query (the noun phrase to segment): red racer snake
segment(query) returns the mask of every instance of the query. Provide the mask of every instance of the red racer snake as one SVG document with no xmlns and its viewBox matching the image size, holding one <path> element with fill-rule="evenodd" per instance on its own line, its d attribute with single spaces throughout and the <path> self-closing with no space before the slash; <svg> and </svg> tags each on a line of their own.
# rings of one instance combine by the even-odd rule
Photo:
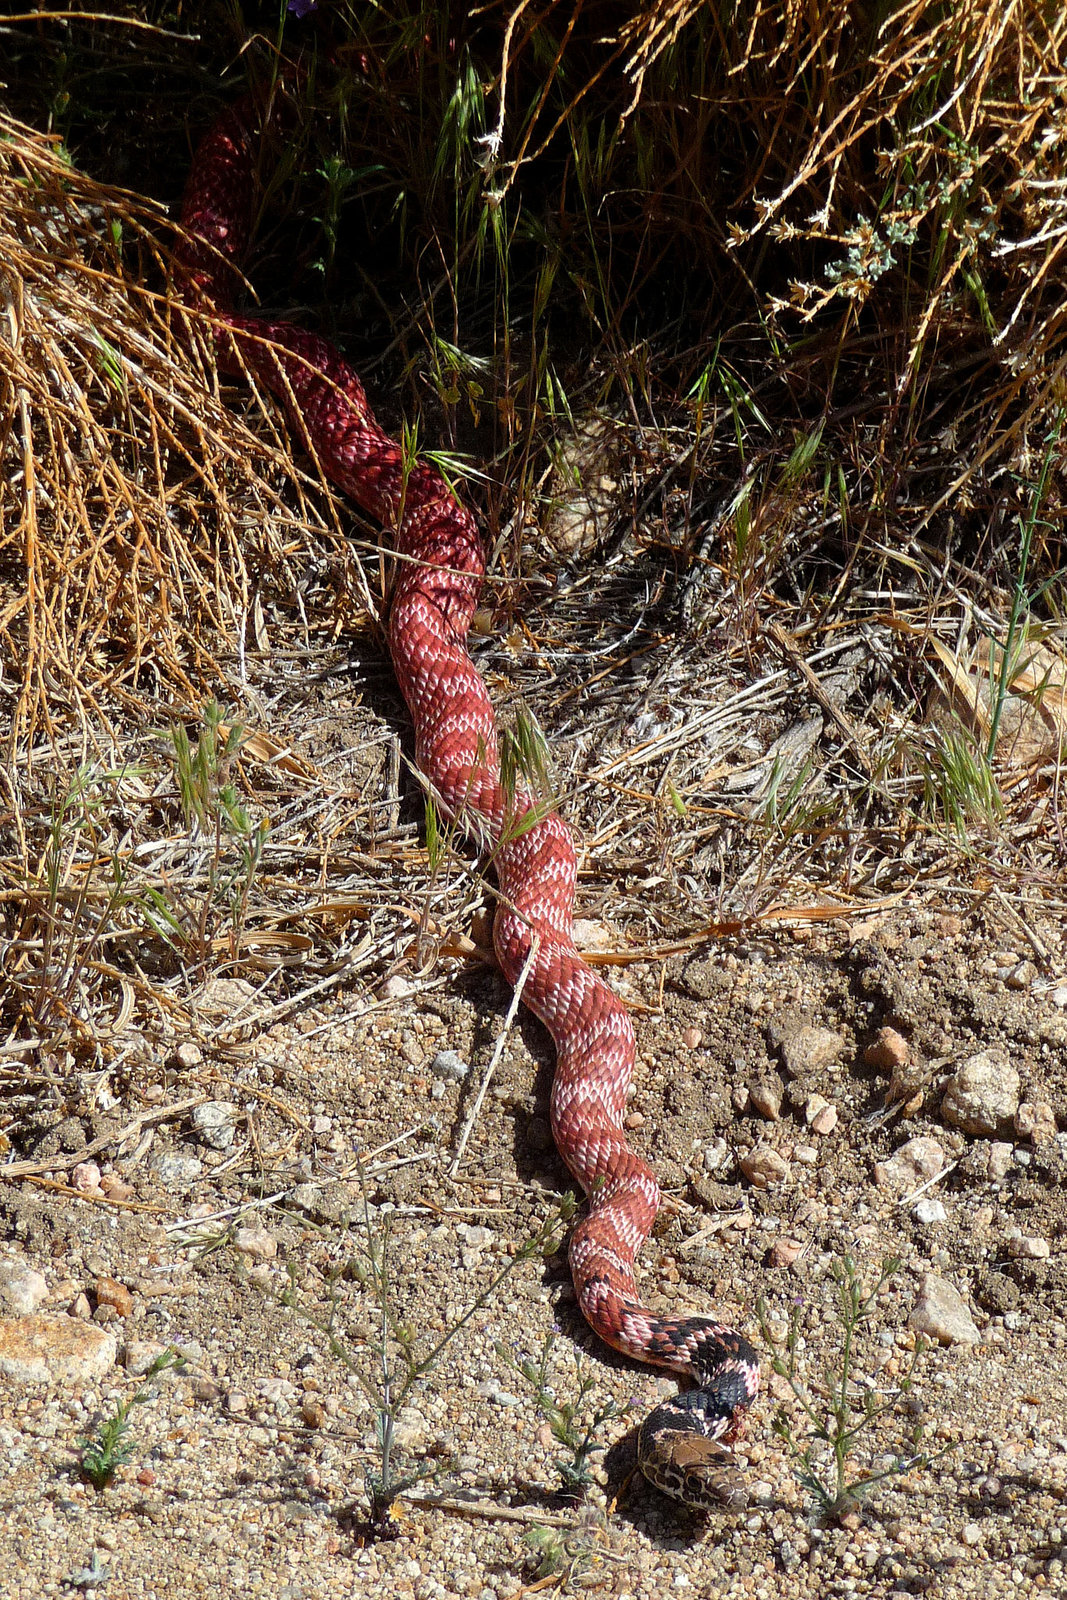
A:
<svg viewBox="0 0 1067 1600">
<path fill-rule="evenodd" d="M 739 1473 L 725 1445 L 737 1438 L 760 1379 L 756 1354 L 738 1333 L 705 1315 L 659 1315 L 640 1304 L 633 1257 L 650 1231 L 661 1198 L 656 1179 L 625 1141 L 622 1118 L 636 1050 L 632 1024 L 622 1004 L 576 953 L 571 934 L 577 856 L 571 832 L 556 811 L 545 813 L 520 781 L 513 789 L 502 784 L 494 709 L 465 643 L 486 570 L 483 545 L 471 513 L 457 501 L 434 466 L 405 463 L 400 446 L 377 425 L 357 375 L 331 344 L 291 324 L 235 314 L 232 307 L 251 228 L 255 118 L 247 101 L 226 111 L 205 136 L 194 157 L 181 211 L 185 237 L 178 250 L 181 293 L 212 314 L 218 362 L 228 373 L 252 375 L 280 400 L 328 478 L 389 529 L 398 556 L 387 633 L 395 673 L 414 722 L 417 762 L 440 808 L 488 854 L 500 889 L 493 941 L 502 973 L 514 985 L 530 960 L 521 999 L 549 1030 L 558 1053 L 551 1102 L 552 1129 L 560 1155 L 589 1198 L 588 1210 L 571 1234 L 569 1258 L 578 1304 L 601 1339 L 629 1357 L 683 1373 L 697 1384 L 657 1407 L 638 1430 L 638 1458 L 644 1474 L 665 1491 L 695 1505 L 744 1503 Z"/>
</svg>

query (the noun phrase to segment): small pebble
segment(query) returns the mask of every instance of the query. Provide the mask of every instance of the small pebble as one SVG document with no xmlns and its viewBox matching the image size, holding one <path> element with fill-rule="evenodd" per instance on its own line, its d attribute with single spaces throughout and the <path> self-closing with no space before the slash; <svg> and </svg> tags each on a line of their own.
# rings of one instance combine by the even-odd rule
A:
<svg viewBox="0 0 1067 1600">
<path fill-rule="evenodd" d="M 386 978 L 381 986 L 381 993 L 384 999 L 392 1001 L 404 999 L 410 996 L 414 991 L 415 986 L 408 980 L 399 974 L 393 974 Z"/>
<path fill-rule="evenodd" d="M 947 1211 L 941 1200 L 925 1198 L 918 1201 L 913 1208 L 911 1214 L 916 1221 L 924 1225 L 933 1225 L 947 1221 Z"/>
<path fill-rule="evenodd" d="M 793 1077 L 825 1071 L 838 1061 L 844 1050 L 845 1042 L 842 1036 L 830 1030 L 788 1017 L 773 1021 L 768 1030 L 769 1041 L 780 1053 L 787 1072 Z"/>
<path fill-rule="evenodd" d="M 978 1344 L 982 1340 L 965 1299 L 953 1285 L 932 1272 L 926 1272 L 921 1277 L 915 1305 L 908 1319 L 908 1326 L 917 1332 L 928 1334 L 942 1343 L 949 1344 L 961 1343 Z"/>
<path fill-rule="evenodd" d="M 896 1029 L 886 1026 L 880 1029 L 874 1040 L 867 1048 L 864 1053 L 865 1064 L 885 1073 L 892 1073 L 911 1060 L 911 1048 L 909 1043 Z"/>
<path fill-rule="evenodd" d="M 102 1274 L 95 1281 L 95 1292 L 98 1306 L 111 1306 L 120 1317 L 127 1317 L 133 1312 L 134 1298 L 129 1289 L 112 1277 Z"/>
<path fill-rule="evenodd" d="M 738 1165 L 743 1173 L 755 1187 L 762 1188 L 781 1181 L 789 1176 L 790 1169 L 789 1164 L 775 1149 L 765 1145 L 758 1145 L 752 1150 L 738 1157 Z"/>
<path fill-rule="evenodd" d="M 790 1238 L 776 1240 L 769 1253 L 769 1261 L 771 1266 L 781 1268 L 789 1267 L 802 1255 L 803 1247 L 801 1243 Z"/>
<path fill-rule="evenodd" d="M 1048 1240 L 1039 1236 L 1026 1236 L 1019 1234 L 1008 1235 L 1005 1241 L 1008 1255 L 1014 1259 L 1047 1260 L 1051 1254 L 1051 1246 Z"/>
<path fill-rule="evenodd" d="M 996 1141 L 989 1144 L 987 1148 L 987 1173 L 990 1180 L 994 1182 L 1002 1180 L 1007 1174 L 1013 1164 L 1015 1151 L 1013 1145 L 1005 1141 Z"/>
<path fill-rule="evenodd" d="M 228 1102 L 215 1100 L 206 1102 L 194 1108 L 191 1114 L 191 1122 L 202 1143 L 212 1149 L 226 1151 L 232 1146 L 235 1135 L 235 1124 L 240 1115 L 239 1108 Z"/>
<path fill-rule="evenodd" d="M 749 1099 L 754 1109 L 767 1120 L 775 1121 L 779 1120 L 784 1094 L 784 1084 L 778 1073 L 766 1073 L 749 1085 L 748 1093 Z"/>
<path fill-rule="evenodd" d="M 1041 1101 L 1033 1102 L 1021 1102 L 1014 1116 L 1014 1130 L 1019 1137 L 1026 1139 L 1035 1146 L 1052 1144 L 1056 1140 L 1058 1128 L 1054 1109 L 1048 1102 Z"/>
<path fill-rule="evenodd" d="M 824 1100 L 822 1096 L 812 1094 L 805 1109 L 805 1119 L 813 1132 L 821 1136 L 826 1136 L 834 1130 L 838 1121 L 838 1112 L 836 1106 Z"/>
<path fill-rule="evenodd" d="M 135 1192 L 134 1186 L 125 1181 L 115 1173 L 103 1173 L 100 1182 L 101 1191 L 110 1199 L 119 1202 L 131 1199 Z"/>
<path fill-rule="evenodd" d="M 725 1139 L 719 1137 L 712 1144 L 705 1148 L 701 1159 L 705 1171 L 711 1173 L 717 1172 L 729 1165 L 731 1158 L 731 1150 Z"/>
<path fill-rule="evenodd" d="M 152 1168 L 161 1184 L 168 1187 L 184 1187 L 194 1182 L 203 1173 L 203 1162 L 195 1156 L 182 1152 L 167 1152 L 162 1155 L 152 1164 Z"/>
<path fill-rule="evenodd" d="M 270 1261 L 276 1257 L 278 1248 L 277 1239 L 262 1225 L 254 1224 L 238 1227 L 235 1231 L 233 1241 L 234 1247 L 238 1252 L 258 1261 Z"/>
<path fill-rule="evenodd" d="M 470 1070 L 469 1065 L 457 1051 L 447 1049 L 437 1053 L 432 1061 L 430 1070 L 435 1077 L 447 1081 L 461 1082 L 466 1078 Z"/>
<path fill-rule="evenodd" d="M 995 1047 L 975 1054 L 966 1060 L 948 1082 L 942 1101 L 942 1115 L 946 1122 L 974 1135 L 989 1136 L 996 1134 L 1003 1124 L 1011 1124 L 1020 1101 L 1020 1075 L 1002 1049 Z"/>
<path fill-rule="evenodd" d="M 876 1163 L 874 1169 L 875 1182 L 879 1189 L 902 1196 L 941 1173 L 946 1163 L 944 1147 L 936 1140 L 926 1136 L 918 1136 L 902 1144 L 886 1161 Z"/>
<path fill-rule="evenodd" d="M 301 1401 L 301 1416 L 305 1425 L 313 1430 L 324 1426 L 326 1419 L 325 1407 L 319 1398 L 310 1394 L 306 1394 Z"/>
<path fill-rule="evenodd" d="M 100 1192 L 101 1173 L 99 1166 L 93 1161 L 78 1163 L 74 1168 L 71 1175 L 71 1183 L 74 1189 L 81 1193 L 88 1194 Z"/>
</svg>

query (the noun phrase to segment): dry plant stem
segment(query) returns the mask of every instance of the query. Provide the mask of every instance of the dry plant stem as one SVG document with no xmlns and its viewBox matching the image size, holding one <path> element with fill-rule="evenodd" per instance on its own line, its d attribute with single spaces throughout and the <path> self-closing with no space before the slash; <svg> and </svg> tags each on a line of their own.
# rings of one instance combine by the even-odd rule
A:
<svg viewBox="0 0 1067 1600">
<path fill-rule="evenodd" d="M 0 1178 L 7 1180 L 23 1178 L 48 1171 L 69 1170 L 110 1148 L 120 1146 L 147 1126 L 173 1119 L 202 1104 L 210 1097 L 205 1094 L 198 1094 L 163 1107 L 155 1108 L 138 1114 L 120 1130 L 100 1136 L 72 1155 L 57 1155 L 44 1161 L 33 1162 L 25 1161 L 0 1164 Z"/>
<path fill-rule="evenodd" d="M 530 948 L 514 986 L 507 1013 L 490 1059 L 487 1065 L 471 1108 L 458 1137 L 452 1162 L 449 1169 L 449 1177 L 455 1177 L 460 1168 L 468 1141 L 479 1116 L 487 1092 L 498 1065 L 515 1019 L 525 985 L 538 953 L 540 941 L 538 935 L 533 933 Z"/>
</svg>

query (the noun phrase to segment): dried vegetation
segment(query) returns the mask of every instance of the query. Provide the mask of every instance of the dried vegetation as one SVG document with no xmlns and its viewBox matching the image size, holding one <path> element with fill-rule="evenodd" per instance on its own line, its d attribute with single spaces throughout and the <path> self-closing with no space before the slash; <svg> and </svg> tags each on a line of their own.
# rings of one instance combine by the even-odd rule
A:
<svg viewBox="0 0 1067 1600">
<path fill-rule="evenodd" d="M 43 1087 L 61 1101 L 83 1070 L 90 1095 L 180 1028 L 218 1046 L 335 985 L 368 984 L 410 956 L 416 923 L 456 950 L 477 880 L 426 861 L 375 631 L 384 571 L 375 540 L 317 479 L 270 402 L 220 384 L 196 319 L 167 296 L 167 214 L 112 180 L 132 171 L 138 191 L 174 201 L 192 139 L 247 78 L 262 97 L 285 68 L 290 121 L 282 151 L 268 142 L 259 288 L 347 342 L 389 421 L 421 411 L 421 437 L 485 471 L 469 480 L 494 552 L 484 659 L 501 702 L 536 706 L 588 848 L 584 900 L 611 904 L 641 950 L 673 947 L 752 918 L 854 913 L 905 893 L 1061 897 L 1061 765 L 1067 689 L 1061 582 L 1067 287 L 1067 19 L 1038 0 L 792 5 L 491 5 L 485 8 L 324 6 L 261 36 L 237 6 L 202 2 L 173 17 L 150 5 L 5 24 L 10 66 L 0 138 L 0 688 L 5 720 L 0 835 L 8 1140 Z M 211 983 L 241 981 L 212 1017 Z"/>
</svg>

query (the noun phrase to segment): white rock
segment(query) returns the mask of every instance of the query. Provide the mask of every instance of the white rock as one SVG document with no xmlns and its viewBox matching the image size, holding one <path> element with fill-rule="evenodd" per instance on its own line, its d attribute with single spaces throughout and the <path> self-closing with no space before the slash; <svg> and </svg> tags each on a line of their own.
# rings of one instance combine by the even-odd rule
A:
<svg viewBox="0 0 1067 1600">
<path fill-rule="evenodd" d="M 168 1347 L 154 1340 L 141 1340 L 131 1339 L 126 1342 L 123 1353 L 123 1364 L 130 1377 L 143 1377 Z"/>
<path fill-rule="evenodd" d="M 203 1163 L 198 1157 L 179 1151 L 162 1153 L 152 1164 L 152 1168 L 160 1183 L 168 1187 L 184 1187 L 195 1181 L 203 1173 Z"/>
<path fill-rule="evenodd" d="M 90 1194 L 98 1192 L 100 1188 L 101 1172 L 99 1167 L 94 1161 L 78 1163 L 73 1169 L 71 1176 L 71 1184 L 80 1193 Z"/>
<path fill-rule="evenodd" d="M 908 1319 L 908 1325 L 917 1332 L 926 1334 L 945 1344 L 963 1343 L 978 1344 L 982 1340 L 964 1297 L 946 1280 L 933 1273 L 925 1273 L 920 1280 L 916 1303 Z"/>
<path fill-rule="evenodd" d="M 492 1243 L 494 1238 L 494 1231 L 482 1225 L 472 1224 L 459 1224 L 456 1229 L 457 1236 L 468 1246 L 475 1249 L 480 1249 Z"/>
<path fill-rule="evenodd" d="M 229 1149 L 233 1143 L 235 1132 L 235 1124 L 240 1115 L 239 1107 L 226 1101 L 214 1100 L 195 1107 L 191 1114 L 191 1121 L 202 1142 L 210 1148 L 222 1151 Z"/>
<path fill-rule="evenodd" d="M 994 1141 L 988 1145 L 987 1160 L 987 1170 L 989 1179 L 995 1182 L 1003 1179 L 1012 1167 L 1014 1158 L 1014 1147 L 1011 1143 L 1004 1141 Z"/>
<path fill-rule="evenodd" d="M 418 1451 L 426 1445 L 430 1437 L 430 1427 L 426 1418 L 417 1408 L 410 1406 L 403 1406 L 398 1413 L 395 1422 L 394 1438 L 397 1445 L 408 1451 Z"/>
<path fill-rule="evenodd" d="M 269 1376 L 258 1380 L 256 1386 L 257 1391 L 265 1400 L 274 1405 L 280 1407 L 285 1404 L 293 1402 L 297 1398 L 298 1392 L 296 1385 L 289 1380 L 281 1377 Z"/>
<path fill-rule="evenodd" d="M 437 1053 L 432 1061 L 430 1070 L 434 1076 L 442 1080 L 459 1082 L 464 1080 L 469 1074 L 469 1065 L 459 1053 L 449 1048 Z"/>
<path fill-rule="evenodd" d="M 609 951 L 618 946 L 618 934 L 608 923 L 598 920 L 577 917 L 572 923 L 572 937 L 578 950 L 591 953 Z"/>
<path fill-rule="evenodd" d="M 923 1198 L 916 1203 L 912 1210 L 912 1217 L 920 1223 L 927 1226 L 941 1223 L 947 1220 L 947 1210 L 940 1200 L 927 1198 Z"/>
<path fill-rule="evenodd" d="M 731 1159 L 731 1150 L 725 1139 L 720 1137 L 714 1141 L 703 1151 L 702 1163 L 706 1172 L 717 1172 L 723 1170 L 729 1163 Z"/>
<path fill-rule="evenodd" d="M 874 1170 L 875 1182 L 880 1189 L 899 1195 L 904 1195 L 939 1175 L 946 1165 L 945 1150 L 937 1140 L 926 1136 L 918 1136 L 901 1145 L 893 1155 L 884 1162 L 876 1163 Z"/>
<path fill-rule="evenodd" d="M 24 1262 L 16 1260 L 0 1260 L 0 1307 L 6 1313 L 16 1316 L 32 1315 L 48 1295 L 48 1285 L 42 1274 Z"/>
<path fill-rule="evenodd" d="M 946 1121 L 968 1133 L 981 1136 L 992 1136 L 1005 1124 L 1011 1124 L 1020 1100 L 1020 1075 L 1001 1049 L 991 1048 L 969 1057 L 948 1082 L 942 1102 L 942 1114 Z"/>
<path fill-rule="evenodd" d="M 394 1001 L 409 997 L 415 990 L 415 985 L 399 974 L 393 974 L 386 978 L 381 987 L 381 993 L 384 999 Z"/>
</svg>

